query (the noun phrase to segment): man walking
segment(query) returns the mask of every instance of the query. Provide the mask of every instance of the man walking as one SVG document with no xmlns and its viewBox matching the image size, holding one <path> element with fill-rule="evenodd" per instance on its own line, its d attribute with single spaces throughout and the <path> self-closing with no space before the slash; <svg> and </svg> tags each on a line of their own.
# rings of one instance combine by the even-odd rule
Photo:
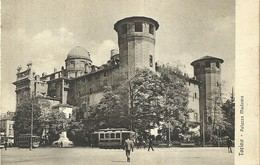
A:
<svg viewBox="0 0 260 165">
<path fill-rule="evenodd" d="M 231 149 L 232 145 L 232 142 L 230 138 L 228 138 L 227 141 L 228 153 L 232 153 L 232 147 Z"/>
<path fill-rule="evenodd" d="M 152 151 L 154 151 L 152 144 L 153 146 L 153 139 L 151 138 L 149 138 L 149 142 L 148 151 L 149 151 L 151 147 Z"/>
<path fill-rule="evenodd" d="M 130 162 L 130 155 L 131 149 L 133 153 L 133 148 L 134 144 L 132 140 L 131 141 L 130 136 L 128 136 L 128 137 L 125 141 L 125 146 L 124 146 L 127 158 L 127 162 Z"/>
</svg>

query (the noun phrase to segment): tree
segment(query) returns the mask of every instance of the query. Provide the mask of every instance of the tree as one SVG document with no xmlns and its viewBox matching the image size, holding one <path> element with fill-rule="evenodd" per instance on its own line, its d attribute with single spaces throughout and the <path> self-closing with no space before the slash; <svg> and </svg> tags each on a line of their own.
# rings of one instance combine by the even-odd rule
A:
<svg viewBox="0 0 260 165">
<path fill-rule="evenodd" d="M 206 115 L 207 123 L 206 136 L 208 141 L 216 140 L 220 137 L 220 133 L 224 130 L 224 118 L 222 110 L 222 105 L 223 105 L 222 101 L 221 84 L 217 84 L 217 87 L 212 91 L 211 96 L 212 97 L 207 98 L 207 108 Z"/>
<path fill-rule="evenodd" d="M 21 134 L 29 134 L 31 131 L 31 121 L 32 123 L 31 116 L 33 110 L 33 134 L 40 136 L 48 134 L 49 140 L 49 142 L 56 140 L 59 136 L 60 131 L 64 130 L 64 125 L 68 124 L 67 123 L 67 120 L 65 114 L 58 109 L 53 109 L 49 101 L 43 98 L 35 97 L 37 98 L 27 98 L 22 101 L 17 107 L 14 118 L 14 126 L 15 136 L 17 137 Z"/>
<path fill-rule="evenodd" d="M 33 112 L 33 133 L 39 136 L 41 135 L 43 129 L 42 126 L 42 120 L 40 120 L 42 113 L 40 106 L 35 99 L 27 99 L 23 101 L 18 105 L 14 116 L 14 126 L 15 136 L 17 137 L 21 134 L 27 134 L 31 132 L 31 125 L 32 119 L 31 121 L 32 110 Z"/>
<path fill-rule="evenodd" d="M 128 104 L 131 120 L 131 125 L 142 133 L 151 128 L 161 125 L 161 122 L 169 122 L 173 125 L 178 126 L 184 126 L 188 117 L 188 113 L 191 112 L 187 109 L 188 99 L 188 89 L 186 86 L 187 79 L 181 75 L 181 71 L 176 68 L 171 67 L 167 66 L 168 67 L 161 67 L 157 73 L 153 72 L 148 69 L 140 69 L 136 70 L 136 74 L 129 80 L 122 83 L 119 89 L 119 94 Z"/>
<path fill-rule="evenodd" d="M 57 108 L 52 108 L 51 110 L 46 113 L 44 119 L 45 117 L 45 124 L 47 127 L 48 142 L 51 143 L 59 138 L 59 136 L 60 132 L 65 131 L 68 127 L 68 120 L 66 118 L 65 113 L 64 113 Z"/>
<path fill-rule="evenodd" d="M 232 90 L 232 91 L 230 95 L 230 98 L 226 100 L 227 101 L 223 104 L 222 109 L 222 111 L 224 115 L 225 129 L 224 134 L 225 136 L 229 136 L 230 138 L 234 140 L 235 136 L 234 137 L 235 131 L 235 99 L 233 89 Z"/>
<path fill-rule="evenodd" d="M 103 97 L 100 101 L 98 105 L 96 106 L 95 110 L 91 113 L 90 118 L 94 118 L 95 119 L 95 123 L 98 127 L 99 128 L 108 128 L 119 127 L 119 126 L 123 127 L 126 125 L 125 122 L 125 114 L 122 105 L 120 104 L 120 100 L 119 96 L 113 93 L 111 87 L 107 86 L 104 91 Z"/>
</svg>

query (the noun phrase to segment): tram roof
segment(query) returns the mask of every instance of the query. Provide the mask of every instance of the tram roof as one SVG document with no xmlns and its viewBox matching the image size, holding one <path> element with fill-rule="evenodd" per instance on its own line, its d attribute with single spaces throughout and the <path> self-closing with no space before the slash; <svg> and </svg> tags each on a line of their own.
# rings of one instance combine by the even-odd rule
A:
<svg viewBox="0 0 260 165">
<path fill-rule="evenodd" d="M 108 128 L 106 129 L 99 129 L 99 131 L 95 131 L 94 133 L 100 133 L 103 132 L 101 133 L 106 132 L 132 132 L 134 131 L 130 131 L 125 128 Z"/>
</svg>

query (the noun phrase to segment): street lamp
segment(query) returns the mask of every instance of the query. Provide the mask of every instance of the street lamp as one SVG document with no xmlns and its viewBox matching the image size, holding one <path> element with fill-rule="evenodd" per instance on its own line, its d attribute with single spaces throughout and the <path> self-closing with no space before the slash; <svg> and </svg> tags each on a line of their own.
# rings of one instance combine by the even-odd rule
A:
<svg viewBox="0 0 260 165">
<path fill-rule="evenodd" d="M 30 143 L 31 141 L 30 146 L 30 150 L 32 150 L 33 144 L 33 105 L 34 99 L 34 95 L 32 92 L 32 103 L 31 116 L 31 139 Z"/>
<path fill-rule="evenodd" d="M 170 147 L 171 138 L 170 135 L 170 121 L 168 119 L 167 123 L 168 121 L 168 147 Z"/>
</svg>

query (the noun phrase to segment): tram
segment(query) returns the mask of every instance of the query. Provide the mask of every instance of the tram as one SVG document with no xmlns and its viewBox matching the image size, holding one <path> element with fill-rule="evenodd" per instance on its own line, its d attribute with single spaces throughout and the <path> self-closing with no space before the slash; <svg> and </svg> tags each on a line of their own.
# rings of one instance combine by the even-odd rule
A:
<svg viewBox="0 0 260 165">
<path fill-rule="evenodd" d="M 123 143 L 129 136 L 132 138 L 134 138 L 135 134 L 135 132 L 131 131 L 129 131 L 125 128 L 109 128 L 107 129 L 100 129 L 100 130 L 93 133 L 91 138 L 92 140 L 92 145 L 93 147 L 106 148 L 117 148 L 119 149 L 123 147 Z"/>
<path fill-rule="evenodd" d="M 18 147 L 21 148 L 30 148 L 31 144 L 31 138 L 32 140 L 32 147 L 35 148 L 39 147 L 40 141 L 40 137 L 38 136 L 32 135 L 32 136 L 29 134 L 21 134 L 18 138 Z"/>
</svg>

